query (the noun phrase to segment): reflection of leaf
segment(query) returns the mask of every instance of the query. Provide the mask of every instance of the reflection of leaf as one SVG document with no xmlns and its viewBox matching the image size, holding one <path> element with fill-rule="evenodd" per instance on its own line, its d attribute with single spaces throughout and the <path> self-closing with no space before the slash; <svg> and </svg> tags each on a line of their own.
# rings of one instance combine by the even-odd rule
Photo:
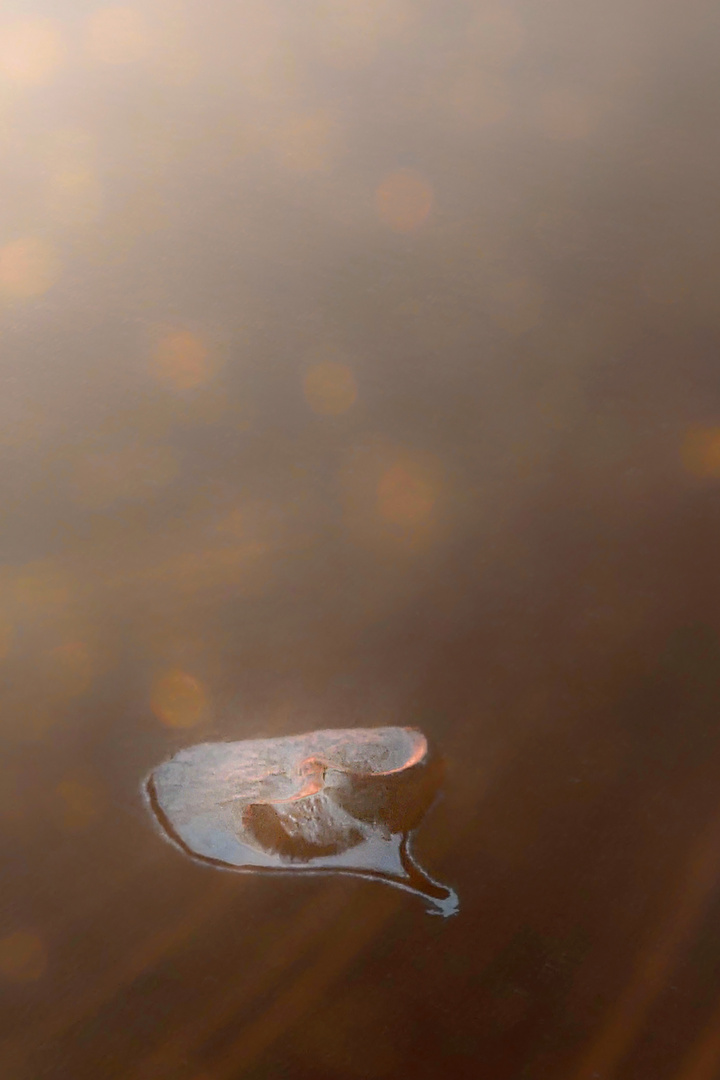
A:
<svg viewBox="0 0 720 1080">
<path fill-rule="evenodd" d="M 394 728 L 327 730 L 297 736 L 230 743 L 207 743 L 183 750 L 149 776 L 146 788 L 150 804 L 167 837 L 194 858 L 239 870 L 341 872 L 376 878 L 423 895 L 438 911 L 448 915 L 456 909 L 456 894 L 428 878 L 409 854 L 409 834 L 417 827 L 436 794 L 441 778 L 441 762 L 429 758 L 425 737 L 413 728 Z"/>
</svg>

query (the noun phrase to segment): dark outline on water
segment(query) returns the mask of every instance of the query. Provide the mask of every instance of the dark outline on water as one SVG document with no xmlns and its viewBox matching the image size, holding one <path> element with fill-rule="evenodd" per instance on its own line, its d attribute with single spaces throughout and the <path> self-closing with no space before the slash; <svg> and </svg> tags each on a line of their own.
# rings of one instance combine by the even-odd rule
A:
<svg viewBox="0 0 720 1080">
<path fill-rule="evenodd" d="M 441 885 L 422 870 L 414 859 L 410 849 L 411 832 L 403 834 L 399 850 L 401 862 L 408 876 L 403 878 L 393 874 L 368 869 L 344 867 L 307 867 L 294 865 L 287 868 L 249 865 L 240 866 L 209 856 L 201 855 L 193 851 L 177 833 L 159 802 L 152 772 L 144 782 L 144 790 L 153 813 L 167 839 L 194 861 L 237 873 L 256 873 L 274 875 L 290 875 L 301 873 L 305 875 L 326 876 L 338 874 L 375 880 L 389 884 L 422 898 L 429 904 L 429 913 L 449 917 L 458 911 L 457 895 L 451 887 Z M 452 911 L 443 911 L 443 903 L 454 899 L 456 904 Z M 412 881 L 422 882 L 423 888 L 415 886 Z"/>
</svg>

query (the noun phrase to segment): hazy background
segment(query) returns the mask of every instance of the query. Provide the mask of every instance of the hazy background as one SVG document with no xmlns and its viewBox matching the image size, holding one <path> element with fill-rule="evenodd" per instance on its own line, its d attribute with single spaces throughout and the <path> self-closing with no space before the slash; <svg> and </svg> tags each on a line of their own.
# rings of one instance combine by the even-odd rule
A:
<svg viewBox="0 0 720 1080">
<path fill-rule="evenodd" d="M 4 1 L 0 25 L 0 985 L 3 1080 L 236 1080 L 240 1077 L 487 1077 L 491 1080 L 714 1080 L 720 1073 L 720 798 L 720 593 L 717 569 L 720 544 L 720 7 L 708 0 L 458 2 L 454 0 L 150 1 L 129 7 Z M 388 723 L 419 724 L 448 759 L 446 793 L 417 836 L 418 855 L 431 874 L 458 890 L 461 913 L 449 922 L 428 917 L 415 899 L 367 881 L 232 876 L 192 864 L 158 838 L 138 793 L 141 780 L 160 760 L 197 741 Z"/>
</svg>

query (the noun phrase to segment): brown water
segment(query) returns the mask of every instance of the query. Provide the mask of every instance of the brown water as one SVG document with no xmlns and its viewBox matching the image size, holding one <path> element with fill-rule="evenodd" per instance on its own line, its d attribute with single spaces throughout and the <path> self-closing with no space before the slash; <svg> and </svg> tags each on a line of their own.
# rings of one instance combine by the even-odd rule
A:
<svg viewBox="0 0 720 1080">
<path fill-rule="evenodd" d="M 707 0 L 482 3 L 430 0 L 216 3 L 146 0 L 127 7 L 7 1 L 0 17 L 0 747 L 0 1075 L 8 1080 L 229 1080 L 246 1077 L 540 1080 L 713 1080 L 720 1072 L 720 639 L 720 521 L 718 8 Z M 144 778 L 188 746 L 302 735 L 313 730 L 418 727 L 446 764 L 441 794 L 414 834 L 414 859 L 460 897 L 457 916 L 433 920 L 415 895 L 351 875 L 225 874 L 164 843 L 141 796 Z"/>
</svg>

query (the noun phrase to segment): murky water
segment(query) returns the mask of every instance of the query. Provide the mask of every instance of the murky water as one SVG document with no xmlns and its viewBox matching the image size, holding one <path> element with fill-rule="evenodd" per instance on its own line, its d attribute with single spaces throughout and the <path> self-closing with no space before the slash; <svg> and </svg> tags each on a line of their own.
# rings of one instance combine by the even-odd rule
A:
<svg viewBox="0 0 720 1080">
<path fill-rule="evenodd" d="M 716 0 L 4 0 L 0 7 L 0 1080 L 421 1080 L 715 1080 L 720 1073 L 720 379 L 720 85 L 720 11 Z"/>
</svg>

